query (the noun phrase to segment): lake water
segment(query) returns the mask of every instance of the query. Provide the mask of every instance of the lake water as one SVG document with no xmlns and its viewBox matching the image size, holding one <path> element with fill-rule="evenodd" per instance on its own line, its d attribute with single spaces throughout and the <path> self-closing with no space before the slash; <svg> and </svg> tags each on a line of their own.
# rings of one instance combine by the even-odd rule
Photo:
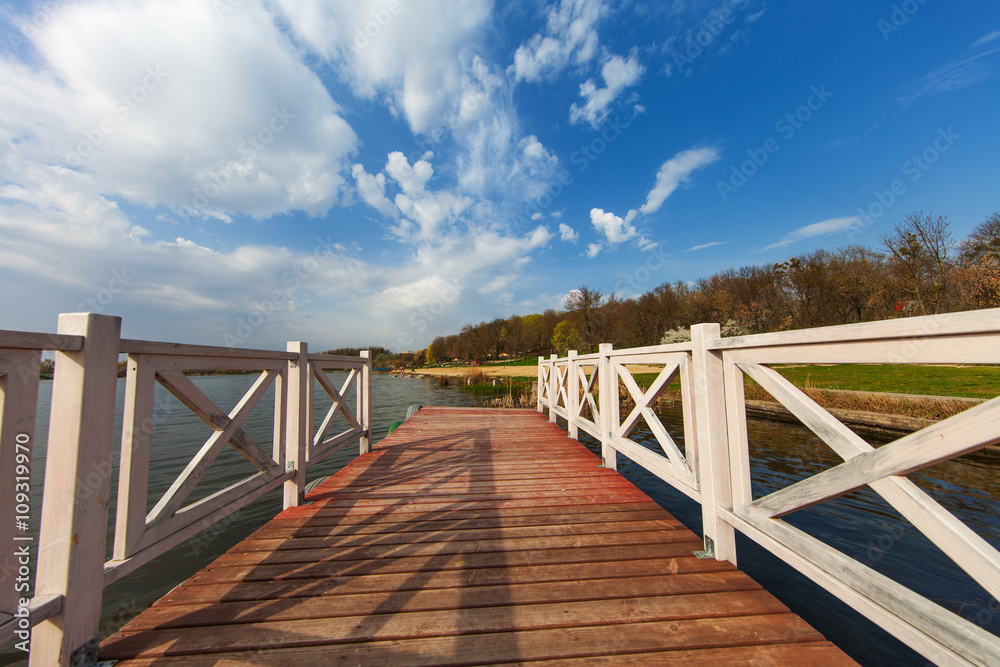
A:
<svg viewBox="0 0 1000 667">
<path fill-rule="evenodd" d="M 790 515 L 789 522 L 996 634 L 1000 628 L 1000 605 L 869 489 Z M 926 665 L 926 661 L 746 538 L 738 538 L 738 559 L 741 568 L 828 638 L 865 665 Z M 109 634 L 248 535 L 281 510 L 280 488 L 105 589 L 101 635 Z M 927 473 L 911 476 L 921 487 L 997 547 L 1000 542 L 1000 481 L 995 474 L 1000 457 L 980 455 L 938 465 Z M 839 459 L 805 428 L 765 421 L 749 422 L 755 497 L 837 463 Z M 157 386 L 150 481 L 150 507 L 166 490 L 212 431 L 161 387 Z M 436 380 L 375 374 L 373 384 L 373 430 L 375 443 L 385 437 L 392 422 L 404 419 L 408 405 L 474 406 L 479 400 L 452 387 L 439 388 Z M 700 534 L 700 509 L 696 504 L 624 457 L 619 457 L 619 471 L 685 524 Z M 202 479 L 191 501 L 234 483 L 255 470 L 234 449 L 227 447 Z M 254 381 L 254 376 L 211 376 L 191 378 L 198 387 L 225 410 L 234 405 Z M 51 382 L 41 383 L 38 428 L 32 473 L 34 528 L 38 524 Z M 259 443 L 271 443 L 272 394 L 268 393 L 244 424 L 245 431 Z M 309 471 L 309 480 L 335 473 L 357 455 L 355 445 L 329 457 Z M 680 445 L 683 433 L 679 411 L 665 409 L 660 418 Z M 0 665 L 24 664 L 24 653 L 10 650 L 0 653 Z M 637 429 L 632 438 L 656 450 L 657 446 L 649 432 Z M 120 380 L 117 438 L 120 434 L 124 380 Z M 315 420 L 318 425 L 331 401 L 319 401 Z M 594 452 L 601 450 L 596 440 L 582 435 L 580 441 Z M 111 478 L 113 500 L 116 496 L 117 462 Z M 330 374 L 338 387 L 347 375 Z M 112 499 L 111 529 L 116 505 Z"/>
</svg>

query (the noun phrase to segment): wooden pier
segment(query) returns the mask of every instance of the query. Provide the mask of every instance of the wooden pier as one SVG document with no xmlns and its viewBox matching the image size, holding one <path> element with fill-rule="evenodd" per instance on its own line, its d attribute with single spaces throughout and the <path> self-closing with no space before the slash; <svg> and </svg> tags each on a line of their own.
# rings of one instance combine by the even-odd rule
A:
<svg viewBox="0 0 1000 667">
<path fill-rule="evenodd" d="M 163 598 L 101 644 L 100 656 L 123 667 L 137 665 L 295 665 L 362 664 L 391 665 L 520 663 L 558 660 L 560 664 L 606 664 L 613 661 L 695 665 L 753 664 L 855 664 L 849 658 L 729 562 L 694 557 L 703 541 L 622 477 L 536 411 L 445 408 L 424 408 L 386 439 L 315 489 L 304 505 L 288 509 Z"/>
</svg>

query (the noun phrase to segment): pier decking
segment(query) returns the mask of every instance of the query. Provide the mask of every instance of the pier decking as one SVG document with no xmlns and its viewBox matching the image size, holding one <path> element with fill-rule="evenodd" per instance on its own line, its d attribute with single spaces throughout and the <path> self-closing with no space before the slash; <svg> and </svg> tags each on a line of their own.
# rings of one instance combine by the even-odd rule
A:
<svg viewBox="0 0 1000 667">
<path fill-rule="evenodd" d="M 854 664 L 849 658 L 730 563 L 693 557 L 702 541 L 613 470 L 602 469 L 596 457 L 535 411 L 444 408 L 424 408 L 384 441 L 322 484 L 308 498 L 312 504 L 288 509 L 155 604 L 101 644 L 101 659 L 117 659 L 119 666 L 247 664 L 296 665 L 359 664 L 395 665 L 513 663 L 560 660 L 560 664 L 595 664 L 609 661 L 684 664 Z"/>
</svg>

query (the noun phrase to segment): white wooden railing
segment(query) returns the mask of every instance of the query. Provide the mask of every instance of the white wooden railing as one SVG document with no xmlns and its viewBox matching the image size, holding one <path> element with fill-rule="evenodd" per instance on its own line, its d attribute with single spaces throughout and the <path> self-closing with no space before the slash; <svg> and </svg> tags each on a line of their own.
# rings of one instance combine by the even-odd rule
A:
<svg viewBox="0 0 1000 667">
<path fill-rule="evenodd" d="M 1000 442 L 1000 397 L 875 449 L 770 367 L 774 364 L 798 363 L 875 364 L 1000 364 L 1000 309 L 720 339 L 718 325 L 695 325 L 691 343 L 622 350 L 602 344 L 598 355 L 539 358 L 538 410 L 548 409 L 551 422 L 563 417 L 572 438 L 582 430 L 600 440 L 605 465 L 614 469 L 619 452 L 702 504 L 706 553 L 736 563 L 735 532 L 739 531 L 939 665 L 1000 665 L 1000 638 L 782 520 L 783 516 L 869 486 L 996 599 L 1000 599 L 1000 552 L 907 478 L 908 474 Z M 757 382 L 845 461 L 762 497 L 753 498 L 743 381 L 745 374 Z M 685 446 L 681 451 L 649 406 L 678 373 L 682 395 Z M 646 393 L 640 390 L 625 364 L 664 365 L 657 378 Z M 640 419 L 645 421 L 663 452 L 655 452 L 627 438 Z M 636 404 L 623 421 L 619 404 L 620 384 Z"/>
<path fill-rule="evenodd" d="M 30 629 L 30 665 L 88 664 L 95 660 L 103 588 L 281 485 L 285 508 L 302 503 L 307 468 L 355 441 L 363 454 L 371 447 L 371 361 L 366 351 L 358 357 L 309 354 L 306 342 L 289 343 L 286 352 L 247 350 L 120 339 L 120 318 L 91 314 L 61 314 L 58 335 L 0 331 L 0 568 L 0 645 L 24 641 Z M 151 441 L 154 422 L 154 388 L 158 382 L 214 431 L 162 497 L 147 513 Z M 56 352 L 40 526 L 37 541 L 25 530 L 27 512 L 37 404 L 39 365 L 42 351 Z M 257 379 L 229 414 L 220 408 L 183 373 L 222 370 L 262 371 Z M 185 503 L 201 478 L 227 444 L 233 447 L 256 467 L 257 473 L 199 500 Z M 105 561 L 119 354 L 128 356 L 113 556 Z M 270 387 L 274 386 L 273 447 L 267 452 L 242 429 L 241 425 Z M 313 433 L 316 383 L 334 402 Z M 28 563 L 37 555 L 33 597 L 15 585 L 19 571 L 31 591 Z M 332 385 L 328 370 L 348 371 L 348 377 L 340 389 Z M 343 432 L 327 436 L 339 415 L 347 425 Z M 356 411 L 351 410 L 346 399 L 352 389 L 357 393 Z"/>
</svg>

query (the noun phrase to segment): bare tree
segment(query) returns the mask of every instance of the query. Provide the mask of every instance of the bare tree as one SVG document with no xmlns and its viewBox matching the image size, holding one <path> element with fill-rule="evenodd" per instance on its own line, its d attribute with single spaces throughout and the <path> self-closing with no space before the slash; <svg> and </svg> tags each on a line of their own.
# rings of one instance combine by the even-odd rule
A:
<svg viewBox="0 0 1000 667">
<path fill-rule="evenodd" d="M 960 254 L 963 262 L 979 262 L 983 260 L 1000 260 L 1000 212 L 995 212 L 982 223 L 976 227 L 960 245 Z"/>
<path fill-rule="evenodd" d="M 598 328 L 598 311 L 605 301 L 605 297 L 599 290 L 591 289 L 584 285 L 570 292 L 566 299 L 566 307 L 578 319 L 578 329 L 584 346 L 590 347 L 594 342 L 595 334 Z"/>
<path fill-rule="evenodd" d="M 953 245 L 947 218 L 919 212 L 909 215 L 890 232 L 882 237 L 883 244 L 889 252 L 890 267 L 896 278 L 897 287 L 902 295 L 914 300 L 921 314 L 934 314 L 948 310 L 950 296 L 949 290 L 952 265 L 949 260 L 949 252 Z"/>
</svg>

